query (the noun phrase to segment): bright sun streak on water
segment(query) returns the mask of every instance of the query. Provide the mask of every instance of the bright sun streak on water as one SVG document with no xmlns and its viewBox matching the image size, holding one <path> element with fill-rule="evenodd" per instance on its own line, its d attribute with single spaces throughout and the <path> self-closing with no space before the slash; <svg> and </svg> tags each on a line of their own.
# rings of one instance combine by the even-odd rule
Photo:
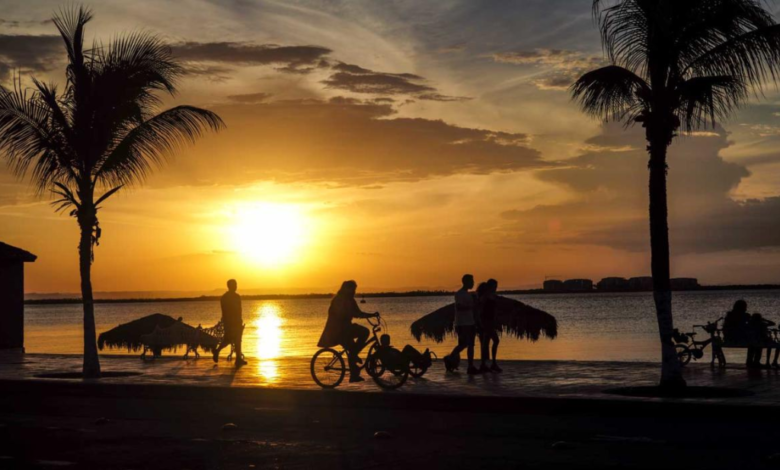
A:
<svg viewBox="0 0 780 470">
<path fill-rule="evenodd" d="M 253 323 L 256 329 L 256 342 L 257 374 L 269 381 L 273 381 L 277 378 L 279 373 L 276 359 L 281 355 L 281 349 L 283 334 L 282 326 L 284 321 L 281 315 L 280 309 L 275 303 L 265 303 L 259 307 L 256 318 Z"/>
<path fill-rule="evenodd" d="M 242 207 L 235 212 L 235 221 L 231 228 L 231 233 L 234 245 L 239 252 L 254 261 L 268 267 L 276 267 L 294 261 L 298 256 L 307 239 L 306 218 L 297 206 L 286 204 L 262 203 Z"/>
<path fill-rule="evenodd" d="M 273 359 L 279 357 L 281 353 L 281 347 L 283 332 L 281 327 L 283 323 L 279 307 L 275 304 L 271 303 L 267 303 L 260 306 L 254 324 L 257 330 L 256 357 L 260 359 Z"/>
</svg>

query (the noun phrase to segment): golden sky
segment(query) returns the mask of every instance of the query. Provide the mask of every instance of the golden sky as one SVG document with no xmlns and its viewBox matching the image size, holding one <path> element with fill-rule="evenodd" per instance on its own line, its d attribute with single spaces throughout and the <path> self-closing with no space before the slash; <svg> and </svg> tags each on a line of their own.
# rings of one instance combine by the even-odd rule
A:
<svg viewBox="0 0 780 470">
<path fill-rule="evenodd" d="M 498 279 L 503 287 L 538 287 L 545 277 L 599 277 L 648 275 L 647 176 L 642 129 L 603 125 L 584 116 L 570 100 L 566 88 L 577 75 L 604 62 L 588 2 L 567 0 L 409 2 L 381 1 L 155 1 L 95 2 L 87 35 L 107 41 L 119 32 L 145 30 L 165 36 L 191 73 L 180 85 L 180 94 L 165 105 L 184 103 L 210 108 L 223 117 L 228 129 L 185 150 L 141 186 L 120 193 L 105 204 L 100 216 L 103 234 L 92 273 L 95 291 L 209 291 L 222 288 L 227 277 L 235 277 L 244 291 L 283 292 L 333 291 L 343 279 L 355 278 L 364 290 L 455 288 L 463 271 Z M 676 140 L 670 152 L 670 218 L 674 276 L 693 276 L 707 283 L 780 283 L 780 102 L 775 91 L 715 128 Z M 77 292 L 77 225 L 2 167 L 0 171 L 0 240 L 27 249 L 40 257 L 27 271 L 27 292 Z M 8 86 L 12 72 L 62 82 L 64 51 L 48 17 L 66 2 L 6 0 L 0 13 L 0 80 Z"/>
</svg>

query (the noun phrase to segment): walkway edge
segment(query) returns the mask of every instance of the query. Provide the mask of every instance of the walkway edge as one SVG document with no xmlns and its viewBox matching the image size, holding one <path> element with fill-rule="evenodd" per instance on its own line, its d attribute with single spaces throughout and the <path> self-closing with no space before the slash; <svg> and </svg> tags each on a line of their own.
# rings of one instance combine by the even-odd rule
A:
<svg viewBox="0 0 780 470">
<path fill-rule="evenodd" d="M 59 380 L 14 380 L 0 379 L 0 388 L 7 397 L 14 394 L 29 397 L 75 396 L 108 399 L 146 399 L 184 401 L 207 401 L 211 403 L 247 402 L 282 408 L 299 407 L 359 408 L 395 409 L 429 411 L 449 411 L 458 410 L 477 413 L 613 416 L 684 416 L 689 418 L 744 419 L 775 421 L 780 417 L 780 406 L 743 404 L 730 404 L 725 400 L 714 400 L 706 403 L 674 399 L 642 399 L 608 398 L 552 397 L 529 396 L 525 397 L 438 395 L 388 392 L 384 393 L 349 391 L 275 389 L 246 387 L 224 387 L 162 384 L 138 384 L 114 382 L 82 382 Z"/>
</svg>

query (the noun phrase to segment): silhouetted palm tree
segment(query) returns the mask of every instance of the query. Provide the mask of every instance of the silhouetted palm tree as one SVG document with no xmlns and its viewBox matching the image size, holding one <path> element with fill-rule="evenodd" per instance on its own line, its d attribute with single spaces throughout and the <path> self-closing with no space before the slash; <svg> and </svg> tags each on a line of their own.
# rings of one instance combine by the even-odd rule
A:
<svg viewBox="0 0 780 470">
<path fill-rule="evenodd" d="M 84 316 L 84 357 L 83 372 L 85 377 L 100 377 L 100 367 L 96 345 L 91 273 L 94 251 L 101 234 L 97 214 L 100 204 L 124 186 L 142 181 L 151 169 L 184 144 L 193 141 L 207 129 L 217 130 L 223 126 L 221 119 L 212 112 L 189 106 L 178 106 L 158 113 L 161 100 L 155 95 L 159 92 L 176 93 L 176 80 L 182 76 L 183 69 L 172 56 L 170 50 L 158 37 L 142 32 L 119 37 L 106 46 L 96 42 L 89 50 L 84 48 L 85 25 L 93 18 L 86 8 L 72 8 L 57 15 L 52 19 L 64 41 L 67 54 L 66 85 L 62 93 L 58 93 L 56 86 L 33 80 L 34 88 L 28 92 L 17 82 L 12 90 L 0 88 L 0 151 L 5 155 L 13 171 L 20 177 L 29 173 L 39 192 L 53 191 L 59 198 L 55 203 L 58 210 L 70 209 L 70 215 L 77 219 L 80 228 L 79 257 Z"/>
<path fill-rule="evenodd" d="M 646 130 L 649 158 L 649 206 L 654 295 L 662 347 L 662 368 L 661 385 L 684 385 L 672 338 L 672 322 L 666 183 L 668 147 L 679 131 L 688 132 L 715 123 L 716 118 L 724 118 L 768 81 L 776 81 L 780 66 L 780 28 L 758 0 L 618 0 L 610 2 L 595 0 L 592 7 L 600 26 L 602 44 L 612 65 L 586 73 L 572 85 L 572 93 L 585 112 L 606 120 L 624 120 L 628 124 L 640 122 Z"/>
</svg>

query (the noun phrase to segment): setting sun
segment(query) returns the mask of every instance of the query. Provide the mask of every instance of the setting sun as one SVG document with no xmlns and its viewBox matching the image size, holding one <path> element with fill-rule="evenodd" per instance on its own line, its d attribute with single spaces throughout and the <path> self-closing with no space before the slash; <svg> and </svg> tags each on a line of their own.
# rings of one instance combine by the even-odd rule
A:
<svg viewBox="0 0 780 470">
<path fill-rule="evenodd" d="M 306 219 L 298 207 L 286 204 L 262 203 L 239 208 L 235 213 L 235 221 L 231 228 L 232 238 L 237 251 L 241 254 L 267 267 L 274 267 L 294 261 L 305 243 L 307 234 Z"/>
</svg>

